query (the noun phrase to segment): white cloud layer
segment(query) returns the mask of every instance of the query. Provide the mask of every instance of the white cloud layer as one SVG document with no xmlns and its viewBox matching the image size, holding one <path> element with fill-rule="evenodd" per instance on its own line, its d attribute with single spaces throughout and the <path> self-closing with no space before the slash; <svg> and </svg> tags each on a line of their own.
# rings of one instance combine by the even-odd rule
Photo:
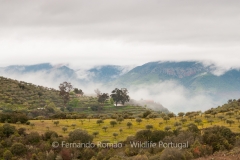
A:
<svg viewBox="0 0 240 160">
<path fill-rule="evenodd" d="M 228 69 L 232 67 L 239 68 L 240 50 L 240 34 L 239 30 L 240 26 L 240 1 L 236 0 L 229 1 L 221 0 L 204 1 L 194 0 L 187 0 L 183 1 L 173 0 L 154 0 L 150 1 L 134 0 L 124 1 L 118 0 L 114 1 L 108 0 L 91 1 L 73 0 L 54 0 L 50 1 L 46 0 L 37 1 L 25 0 L 14 1 L 0 0 L 0 49 L 1 53 L 0 66 L 5 66 L 15 64 L 32 64 L 45 62 L 49 62 L 55 64 L 62 63 L 66 63 L 75 68 L 88 68 L 94 65 L 108 64 L 125 65 L 140 65 L 149 61 L 168 60 L 175 61 L 188 60 L 211 61 L 224 70 Z"/>
</svg>

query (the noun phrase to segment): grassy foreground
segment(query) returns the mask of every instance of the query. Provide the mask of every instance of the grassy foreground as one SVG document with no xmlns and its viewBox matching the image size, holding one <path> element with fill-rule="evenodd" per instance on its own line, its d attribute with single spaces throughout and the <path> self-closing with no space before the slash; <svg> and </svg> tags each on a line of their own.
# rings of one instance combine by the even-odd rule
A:
<svg viewBox="0 0 240 160">
<path fill-rule="evenodd" d="M 100 124 L 100 125 L 96 123 L 97 119 L 79 119 L 49 120 L 30 120 L 30 123 L 34 124 L 34 126 L 23 124 L 12 124 L 18 128 L 26 128 L 28 132 L 37 132 L 40 134 L 44 134 L 48 129 L 56 132 L 60 135 L 64 136 L 68 136 L 69 133 L 75 129 L 80 128 L 88 131 L 89 135 L 96 131 L 100 133 L 94 138 L 94 142 L 103 141 L 108 141 L 112 142 L 123 141 L 129 136 L 133 136 L 138 131 L 142 129 L 146 129 L 146 125 L 150 124 L 153 125 L 153 130 L 164 130 L 166 126 L 170 126 L 172 131 L 176 128 L 174 125 L 175 122 L 181 122 L 182 117 L 174 117 L 167 121 L 167 122 L 161 118 L 152 119 L 146 120 L 148 119 L 142 119 L 142 121 L 139 125 L 134 118 L 132 121 L 130 119 L 126 119 L 119 124 L 116 124 L 113 128 L 110 124 L 110 120 L 111 121 L 115 119 L 104 119 L 104 123 Z M 197 116 L 196 119 L 201 119 L 202 123 L 197 127 L 200 129 L 216 125 L 221 126 L 225 126 L 229 128 L 234 132 L 240 132 L 239 123 L 235 117 L 227 118 L 236 121 L 231 126 L 222 120 L 222 122 L 218 117 L 217 119 L 218 115 L 222 115 L 220 112 L 217 116 L 216 114 L 214 119 L 213 115 L 210 119 L 213 120 L 212 124 L 208 122 L 209 118 L 207 119 L 203 116 Z M 186 129 L 187 125 L 191 123 L 195 123 L 195 118 L 190 119 L 186 117 L 187 120 L 188 121 L 181 125 L 182 129 Z M 131 122 L 133 124 L 130 128 L 127 126 L 127 122 Z M 113 138 L 113 133 L 119 133 L 115 140 L 114 136 Z M 101 128 L 105 126 L 108 126 L 106 132 Z M 63 127 L 67 127 L 67 131 L 64 132 L 62 129 Z M 59 124 L 57 125 L 54 124 L 54 121 L 59 121 Z M 122 132 L 120 133 L 119 129 L 122 129 Z M 71 125 L 75 123 L 75 127 Z"/>
</svg>

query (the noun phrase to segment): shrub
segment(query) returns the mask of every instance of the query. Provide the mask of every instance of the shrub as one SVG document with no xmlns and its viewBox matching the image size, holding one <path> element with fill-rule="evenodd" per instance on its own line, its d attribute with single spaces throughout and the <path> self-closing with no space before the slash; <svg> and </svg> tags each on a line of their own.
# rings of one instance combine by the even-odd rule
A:
<svg viewBox="0 0 240 160">
<path fill-rule="evenodd" d="M 13 154 L 16 155 L 21 155 L 25 154 L 27 150 L 25 146 L 21 143 L 14 143 L 11 148 L 12 149 L 10 149 Z"/>
<path fill-rule="evenodd" d="M 204 131 L 203 138 L 203 142 L 207 144 L 213 148 L 213 152 L 217 151 L 221 149 L 228 149 L 228 150 L 232 149 L 233 146 L 236 141 L 236 136 L 229 128 L 222 126 L 216 126 L 208 128 Z"/>
<path fill-rule="evenodd" d="M 135 138 L 140 141 L 148 141 L 151 137 L 152 131 L 150 130 L 141 130 L 139 131 L 135 134 Z"/>
<path fill-rule="evenodd" d="M 11 160 L 13 155 L 12 155 L 11 151 L 7 150 L 3 153 L 3 158 L 6 160 Z"/>
<path fill-rule="evenodd" d="M 38 143 L 40 140 L 40 136 L 38 132 L 31 132 L 30 134 L 26 136 L 26 140 L 31 144 Z"/>
<path fill-rule="evenodd" d="M 81 143 L 85 143 L 92 142 L 93 138 L 93 136 L 88 134 L 88 132 L 84 130 L 80 129 L 78 129 L 74 130 L 75 131 L 69 133 L 69 141 L 71 142 L 80 141 Z"/>
<path fill-rule="evenodd" d="M 52 136 L 57 137 L 58 137 L 58 134 L 54 131 L 48 131 L 44 133 L 44 138 L 47 140 L 51 139 L 51 137 L 54 137 Z"/>
<path fill-rule="evenodd" d="M 110 123 L 112 126 L 113 127 L 118 123 L 115 121 L 110 121 Z"/>
<path fill-rule="evenodd" d="M 182 155 L 181 150 L 174 148 L 166 148 L 166 150 L 165 148 L 160 156 L 160 160 L 184 160 L 185 158 L 183 154 Z"/>
</svg>

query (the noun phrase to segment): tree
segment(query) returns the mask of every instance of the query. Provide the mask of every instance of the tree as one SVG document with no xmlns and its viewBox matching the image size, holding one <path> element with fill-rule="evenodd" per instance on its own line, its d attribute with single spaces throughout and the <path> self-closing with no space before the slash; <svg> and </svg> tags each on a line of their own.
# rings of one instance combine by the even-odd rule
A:
<svg viewBox="0 0 240 160">
<path fill-rule="evenodd" d="M 187 120 L 185 117 L 184 119 L 180 119 L 180 120 L 183 124 L 188 121 Z"/>
<path fill-rule="evenodd" d="M 195 122 L 196 123 L 199 125 L 202 121 L 201 119 L 196 119 Z"/>
<path fill-rule="evenodd" d="M 164 131 L 168 131 L 172 129 L 171 128 L 170 126 L 166 126 L 164 129 L 166 130 Z"/>
<path fill-rule="evenodd" d="M 152 113 L 150 110 L 148 110 L 144 112 L 142 118 L 146 118 L 148 116 Z"/>
<path fill-rule="evenodd" d="M 8 137 L 13 134 L 14 134 L 15 130 L 16 131 L 15 127 L 7 123 L 2 126 L 2 131 L 5 136 L 6 134 L 6 137 Z"/>
<path fill-rule="evenodd" d="M 115 121 L 110 121 L 110 126 L 111 124 L 113 128 L 117 123 L 116 121 Z"/>
<path fill-rule="evenodd" d="M 64 82 L 59 85 L 59 90 L 60 90 L 59 94 L 62 98 L 64 102 L 65 106 L 66 106 L 67 103 L 70 99 L 70 91 L 72 90 L 73 86 L 72 87 L 71 83 L 68 82 Z"/>
<path fill-rule="evenodd" d="M 98 97 L 98 102 L 104 104 L 105 102 L 109 97 L 110 96 L 106 93 L 101 93 Z"/>
<path fill-rule="evenodd" d="M 67 130 L 67 127 L 63 127 L 62 129 L 64 132 L 64 134 Z"/>
<path fill-rule="evenodd" d="M 113 133 L 114 139 L 115 137 L 115 140 L 118 135 L 118 133 Z"/>
<path fill-rule="evenodd" d="M 77 124 L 74 124 L 70 125 L 74 128 L 72 129 L 75 129 L 76 125 Z"/>
<path fill-rule="evenodd" d="M 99 119 L 99 121 L 98 119 L 96 123 L 99 124 L 99 127 L 101 123 L 103 123 L 105 122 L 101 119 Z"/>
<path fill-rule="evenodd" d="M 27 136 L 26 135 L 26 128 L 19 128 L 18 130 L 18 134 L 21 135 Z"/>
<path fill-rule="evenodd" d="M 221 115 L 217 117 L 220 119 L 222 120 L 220 121 L 222 121 L 224 117 L 225 116 Z"/>
<path fill-rule="evenodd" d="M 207 119 L 211 117 L 210 115 L 205 115 L 206 120 Z"/>
<path fill-rule="evenodd" d="M 215 119 L 215 115 L 218 113 L 215 111 L 214 111 L 210 114 L 214 115 L 214 117 Z"/>
<path fill-rule="evenodd" d="M 96 138 L 96 137 L 99 133 L 100 132 L 96 131 L 94 132 L 93 133 L 94 137 Z M 106 132 L 106 131 L 105 130 L 105 132 Z"/>
<path fill-rule="evenodd" d="M 225 114 L 229 116 L 229 117 L 230 119 L 233 114 L 234 116 L 234 112 L 228 112 Z"/>
<path fill-rule="evenodd" d="M 28 142 L 31 144 L 35 144 L 39 143 L 41 138 L 38 132 L 32 132 L 26 136 L 27 143 Z"/>
<path fill-rule="evenodd" d="M 73 142 L 80 141 L 81 143 L 85 143 L 92 142 L 93 138 L 93 136 L 88 134 L 88 132 L 84 130 L 80 129 L 78 129 L 74 130 L 75 131 L 69 133 L 69 142 Z"/>
<path fill-rule="evenodd" d="M 142 120 L 141 118 L 137 118 L 136 121 L 139 125 L 141 125 L 139 124 L 143 121 Z"/>
<path fill-rule="evenodd" d="M 73 90 L 75 94 L 78 94 L 82 96 L 84 93 L 81 89 L 75 88 L 73 89 L 75 90 Z"/>
<path fill-rule="evenodd" d="M 166 115 L 170 118 L 174 117 L 176 115 L 173 113 L 169 113 Z"/>
<path fill-rule="evenodd" d="M 101 128 L 106 132 L 106 131 L 108 128 L 109 127 L 105 126 Z"/>
<path fill-rule="evenodd" d="M 135 135 L 136 140 L 143 141 L 149 141 L 151 137 L 152 133 L 152 131 L 150 130 L 139 130 L 141 131 L 137 131 Z"/>
<path fill-rule="evenodd" d="M 26 145 L 24 145 L 21 143 L 14 143 L 11 148 L 12 149 L 10 149 L 14 156 L 15 155 L 21 155 L 25 154 L 27 150 L 25 146 Z"/>
<path fill-rule="evenodd" d="M 119 124 L 125 119 L 123 117 L 119 117 L 116 119 Z"/>
<path fill-rule="evenodd" d="M 13 156 L 11 152 L 12 151 L 6 150 L 3 154 L 3 156 L 4 160 L 11 160 Z"/>
<path fill-rule="evenodd" d="M 226 120 L 226 123 L 230 124 L 230 126 L 236 121 L 230 120 Z"/>
<path fill-rule="evenodd" d="M 132 125 L 132 123 L 131 122 L 127 122 L 127 126 L 129 127 L 129 130 Z"/>
<path fill-rule="evenodd" d="M 178 116 L 184 118 L 182 117 L 186 114 L 184 112 L 180 112 L 179 111 Z"/>
<path fill-rule="evenodd" d="M 54 124 L 57 126 L 59 123 L 59 121 L 54 121 Z"/>
<path fill-rule="evenodd" d="M 121 128 L 120 127 L 119 132 L 122 133 L 123 129 Z"/>
<path fill-rule="evenodd" d="M 120 101 L 123 105 L 130 100 L 130 96 L 129 98 L 127 89 L 123 88 L 121 89 L 115 88 L 112 92 L 112 94 L 110 95 L 112 99 L 113 99 L 117 107 L 117 105 Z"/>
<path fill-rule="evenodd" d="M 240 117 L 239 115 L 238 117 L 235 118 L 238 120 L 239 123 Z"/>
<path fill-rule="evenodd" d="M 169 120 L 171 119 L 167 116 L 163 117 L 163 118 L 166 122 L 166 124 L 168 120 Z"/>
<path fill-rule="evenodd" d="M 199 133 L 200 131 L 197 126 L 193 123 L 189 123 L 191 124 L 188 124 L 187 129 L 188 127 L 188 131 L 195 133 Z"/>
<path fill-rule="evenodd" d="M 146 129 L 149 129 L 147 130 L 153 129 L 153 125 L 146 125 Z"/>
<path fill-rule="evenodd" d="M 207 123 L 210 123 L 212 125 L 213 122 L 215 122 L 211 119 L 207 121 L 209 122 Z"/>
<path fill-rule="evenodd" d="M 195 115 L 191 114 L 187 116 L 189 117 L 190 121 L 194 116 Z"/>
<path fill-rule="evenodd" d="M 175 122 L 174 125 L 176 127 L 181 126 L 181 123 L 177 122 Z"/>
</svg>

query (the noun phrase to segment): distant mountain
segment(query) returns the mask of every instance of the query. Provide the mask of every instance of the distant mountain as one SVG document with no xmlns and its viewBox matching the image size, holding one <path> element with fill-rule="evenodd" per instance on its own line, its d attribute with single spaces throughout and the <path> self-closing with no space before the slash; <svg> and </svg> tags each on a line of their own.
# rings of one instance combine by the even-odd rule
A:
<svg viewBox="0 0 240 160">
<path fill-rule="evenodd" d="M 13 65 L 5 67 L 0 68 L 0 74 L 2 75 L 7 74 L 11 75 L 19 74 L 17 75 L 27 74 L 44 73 L 49 75 L 52 74 L 53 76 L 53 78 L 57 78 L 64 77 L 67 79 L 76 78 L 76 75 L 74 70 L 69 68 L 66 66 L 62 65 L 58 65 L 54 66 L 49 63 L 41 63 L 43 64 L 29 65 Z"/>
<path fill-rule="evenodd" d="M 26 75 L 32 74 L 34 77 L 34 74 L 39 73 L 43 73 L 47 75 L 52 75 L 50 76 L 54 79 L 63 79 L 71 81 L 79 81 L 83 83 L 91 82 L 104 83 L 104 84 L 114 80 L 130 70 L 133 67 L 129 66 L 125 66 L 107 65 L 98 66 L 85 70 L 80 69 L 74 70 L 65 65 L 52 65 L 49 63 L 41 63 L 43 64 L 29 65 L 13 65 L 5 67 L 0 68 L 0 75 L 4 76 L 9 75 L 11 79 L 16 77 L 11 77 L 11 75 Z"/>
<path fill-rule="evenodd" d="M 58 85 L 62 80 L 70 81 L 81 82 L 82 84 L 92 82 L 101 83 L 107 86 L 119 86 L 128 87 L 136 85 L 160 83 L 164 81 L 174 81 L 185 87 L 189 89 L 194 93 L 203 93 L 217 98 L 227 96 L 240 96 L 240 71 L 235 69 L 230 70 L 219 76 L 214 74 L 214 66 L 204 66 L 202 63 L 194 61 L 189 62 L 186 61 L 182 62 L 150 62 L 134 68 L 122 66 L 108 65 L 98 66 L 91 68 L 87 70 L 74 70 L 64 65 L 52 65 L 48 63 L 39 64 L 33 65 L 14 65 L 2 68 L 0 68 L 0 76 L 13 75 L 18 75 L 14 77 L 6 76 L 10 78 L 15 78 L 21 75 L 34 76 L 38 73 L 44 73 L 41 76 L 51 75 L 51 79 L 55 81 Z"/>
<path fill-rule="evenodd" d="M 235 69 L 230 70 L 223 74 L 219 76 L 213 74 L 214 70 L 214 66 L 205 66 L 201 63 L 192 61 L 193 62 L 153 62 L 147 63 L 141 66 L 136 67 L 120 77 L 113 83 L 116 84 L 120 84 L 125 86 L 129 86 L 143 84 L 161 83 L 163 81 L 175 81 L 178 83 L 195 92 L 202 92 L 207 93 L 211 95 L 218 94 L 218 95 L 233 94 L 240 93 L 240 71 Z"/>
<path fill-rule="evenodd" d="M 128 66 L 124 66 L 108 65 L 102 65 L 104 66 L 99 66 L 89 69 L 88 71 L 92 76 L 92 80 L 96 82 L 104 82 L 102 83 L 110 82 L 114 80 L 122 75 L 126 73 L 130 70 L 130 67 Z"/>
</svg>

